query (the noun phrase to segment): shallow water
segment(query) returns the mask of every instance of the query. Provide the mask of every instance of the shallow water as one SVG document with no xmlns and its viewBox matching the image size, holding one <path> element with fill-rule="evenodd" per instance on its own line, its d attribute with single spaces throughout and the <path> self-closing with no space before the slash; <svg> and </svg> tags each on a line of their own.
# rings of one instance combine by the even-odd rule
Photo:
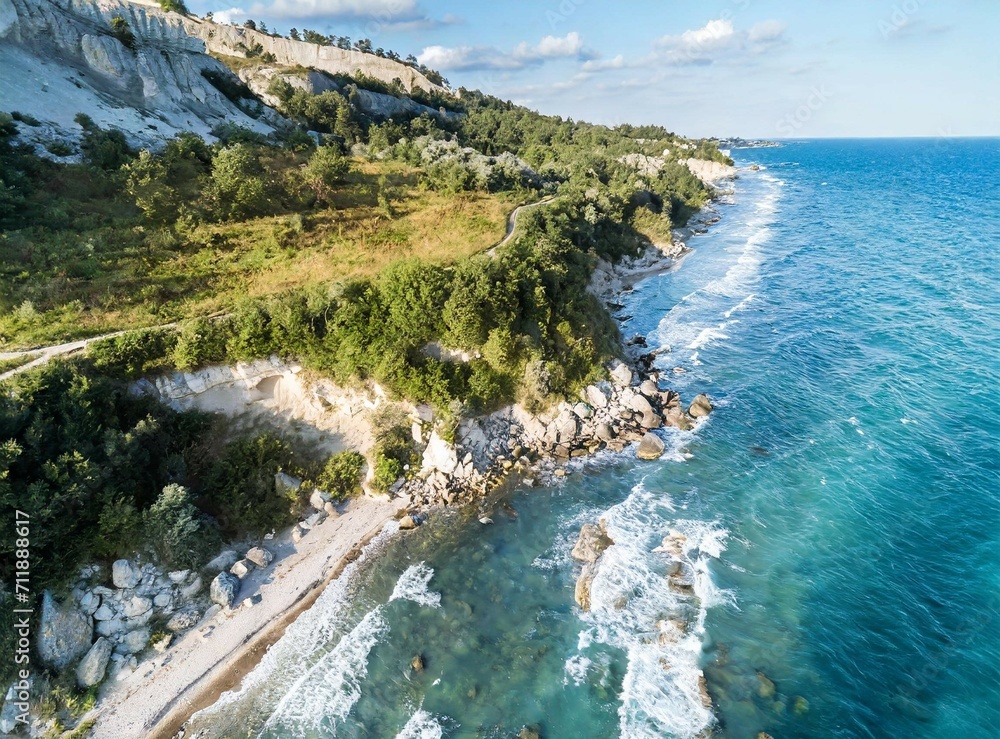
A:
<svg viewBox="0 0 1000 739">
<path fill-rule="evenodd" d="M 1000 723 L 1000 398 L 1000 284 L 997 251 L 1000 246 L 1000 141 L 805 142 L 778 149 L 737 152 L 741 163 L 767 167 L 740 179 L 731 203 L 718 205 L 722 221 L 689 243 L 694 249 L 679 270 L 647 280 L 628 297 L 629 332 L 649 333 L 650 344 L 672 347 L 661 363 L 685 398 L 707 391 L 718 410 L 693 433 L 664 432 L 671 452 L 656 464 L 609 456 L 576 471 L 555 487 L 513 490 L 489 527 L 453 512 L 407 536 L 385 535 L 294 625 L 237 693 L 195 720 L 209 735 L 391 737 L 508 737 L 531 725 L 547 737 L 693 736 L 710 724 L 726 737 L 865 737 L 997 736 Z M 573 586 L 579 569 L 568 556 L 581 525 L 603 517 L 616 544 L 604 554 L 587 615 L 574 604 Z M 653 551 L 672 528 L 688 536 L 682 558 L 694 584 L 694 597 L 668 587 L 670 556 Z M 711 714 L 701 706 L 697 676 L 703 668 L 715 706 Z M 658 639 L 664 618 L 684 622 L 678 641 Z"/>
</svg>

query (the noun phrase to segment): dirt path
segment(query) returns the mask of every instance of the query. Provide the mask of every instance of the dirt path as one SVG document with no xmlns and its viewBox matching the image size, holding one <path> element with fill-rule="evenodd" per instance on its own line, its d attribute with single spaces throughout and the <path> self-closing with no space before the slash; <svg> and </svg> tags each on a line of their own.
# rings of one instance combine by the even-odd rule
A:
<svg viewBox="0 0 1000 739">
<path fill-rule="evenodd" d="M 505 237 L 487 250 L 487 254 L 493 255 L 497 249 L 505 245 L 512 239 L 515 234 L 518 217 L 522 211 L 551 203 L 557 199 L 557 196 L 548 196 L 538 201 L 518 206 L 512 210 L 508 217 Z"/>
</svg>

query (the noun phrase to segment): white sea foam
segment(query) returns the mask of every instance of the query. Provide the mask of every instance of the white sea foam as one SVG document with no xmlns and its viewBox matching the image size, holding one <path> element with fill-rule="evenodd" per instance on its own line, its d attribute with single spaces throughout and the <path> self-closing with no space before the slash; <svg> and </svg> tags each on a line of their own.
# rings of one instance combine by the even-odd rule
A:
<svg viewBox="0 0 1000 739">
<path fill-rule="evenodd" d="M 721 556 L 728 533 L 716 523 L 674 518 L 665 496 L 639 483 L 627 499 L 602 515 L 610 536 L 616 543 L 604 552 L 591 588 L 591 610 L 582 617 L 589 626 L 579 634 L 578 654 L 566 661 L 567 680 L 587 677 L 583 668 L 602 644 L 625 651 L 628 661 L 619 710 L 619 727 L 621 737 L 694 737 L 715 722 L 712 712 L 703 705 L 699 685 L 701 674 L 699 663 L 707 608 L 732 601 L 732 595 L 716 587 L 709 572 L 709 562 Z M 671 528 L 685 537 L 678 555 L 654 551 Z M 691 594 L 672 588 L 667 573 L 672 563 L 680 568 L 693 589 Z M 674 619 L 686 625 L 683 630 L 673 624 Z"/>
<path fill-rule="evenodd" d="M 430 590 L 428 586 L 430 581 L 434 574 L 434 570 L 422 562 L 408 568 L 399 578 L 389 599 L 391 601 L 399 599 L 409 600 L 423 606 L 434 608 L 440 607 L 441 594 Z"/>
<path fill-rule="evenodd" d="M 312 606 L 295 620 L 276 643 L 270 647 L 256 667 L 242 680 L 239 689 L 223 693 L 215 703 L 196 713 L 192 718 L 193 723 L 225 713 L 236 703 L 252 702 L 264 706 L 272 706 L 281 699 L 282 687 L 302 672 L 303 667 L 312 664 L 314 657 L 330 640 L 332 635 L 349 631 L 351 627 L 350 614 L 353 599 L 351 595 L 358 570 L 379 553 L 388 541 L 398 532 L 398 524 L 390 521 L 364 548 L 360 557 L 346 567 L 339 577 L 330 583 Z"/>
<path fill-rule="evenodd" d="M 363 619 L 330 650 L 324 654 L 292 683 L 266 722 L 264 732 L 280 728 L 283 735 L 305 736 L 315 733 L 329 733 L 329 719 L 343 720 L 361 697 L 361 684 L 367 674 L 368 657 L 372 649 L 388 632 L 389 628 L 381 613 L 383 607 L 377 607 L 365 615 Z"/>
<path fill-rule="evenodd" d="M 663 317 L 651 337 L 661 347 L 684 347 L 695 352 L 687 360 L 697 366 L 700 353 L 712 344 L 731 338 L 730 330 L 735 324 L 733 316 L 746 308 L 757 297 L 753 287 L 759 280 L 761 266 L 764 260 L 764 247 L 772 239 L 772 228 L 780 201 L 782 181 L 766 173 L 760 178 L 763 184 L 763 191 L 756 201 L 749 205 L 750 211 L 739 242 L 726 248 L 724 252 L 735 255 L 723 274 L 707 281 L 702 287 L 688 294 Z M 673 358 L 661 360 L 665 362 L 677 361 Z"/>
<path fill-rule="evenodd" d="M 574 685 L 579 686 L 583 685 L 587 678 L 592 661 L 583 655 L 578 654 L 572 656 L 566 660 L 564 672 L 565 672 L 563 684 L 568 685 L 571 680 Z"/>
<path fill-rule="evenodd" d="M 444 728 L 432 715 L 421 709 L 415 712 L 396 736 L 396 739 L 439 739 L 443 736 Z"/>
</svg>

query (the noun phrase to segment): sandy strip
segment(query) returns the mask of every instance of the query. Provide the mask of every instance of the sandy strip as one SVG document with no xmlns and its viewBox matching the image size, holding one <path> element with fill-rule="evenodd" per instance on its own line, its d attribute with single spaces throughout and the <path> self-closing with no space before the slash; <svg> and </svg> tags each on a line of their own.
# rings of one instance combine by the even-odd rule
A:
<svg viewBox="0 0 1000 739">
<path fill-rule="evenodd" d="M 172 737 L 195 711 L 212 704 L 222 692 L 236 687 L 298 615 L 311 606 L 327 584 L 358 556 L 363 548 L 403 506 L 402 502 L 364 498 L 353 501 L 341 517 L 327 520 L 294 545 L 288 531 L 267 545 L 275 552 L 275 562 L 265 570 L 248 574 L 241 587 L 239 601 L 259 592 L 263 601 L 251 607 L 239 608 L 227 619 L 198 626 L 185 635 L 161 657 L 141 664 L 134 674 L 115 687 L 99 704 L 92 737 L 112 739 Z"/>
</svg>

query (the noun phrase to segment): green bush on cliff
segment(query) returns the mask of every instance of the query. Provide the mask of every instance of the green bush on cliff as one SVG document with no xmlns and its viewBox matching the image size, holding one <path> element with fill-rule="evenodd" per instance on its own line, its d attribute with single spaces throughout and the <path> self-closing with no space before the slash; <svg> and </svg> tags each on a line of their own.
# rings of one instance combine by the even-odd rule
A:
<svg viewBox="0 0 1000 739">
<path fill-rule="evenodd" d="M 335 500 L 340 501 L 354 496 L 361 492 L 361 481 L 366 462 L 362 455 L 353 451 L 344 451 L 332 455 L 328 458 L 316 480 L 316 487 L 331 494 Z"/>
<path fill-rule="evenodd" d="M 298 498 L 281 494 L 276 487 L 275 476 L 278 472 L 292 468 L 292 451 L 286 443 L 272 434 L 265 434 L 237 439 L 226 444 L 210 467 L 204 479 L 204 495 L 227 534 L 240 535 L 250 534 L 260 536 L 274 528 L 280 528 L 292 522 L 292 511 L 299 503 Z"/>
<path fill-rule="evenodd" d="M 171 484 L 164 487 L 160 495 L 143 515 L 143 524 L 146 541 L 150 542 L 163 562 L 173 568 L 190 568 L 200 566 L 219 543 L 217 531 L 196 508 L 187 489 L 177 484 Z"/>
</svg>

